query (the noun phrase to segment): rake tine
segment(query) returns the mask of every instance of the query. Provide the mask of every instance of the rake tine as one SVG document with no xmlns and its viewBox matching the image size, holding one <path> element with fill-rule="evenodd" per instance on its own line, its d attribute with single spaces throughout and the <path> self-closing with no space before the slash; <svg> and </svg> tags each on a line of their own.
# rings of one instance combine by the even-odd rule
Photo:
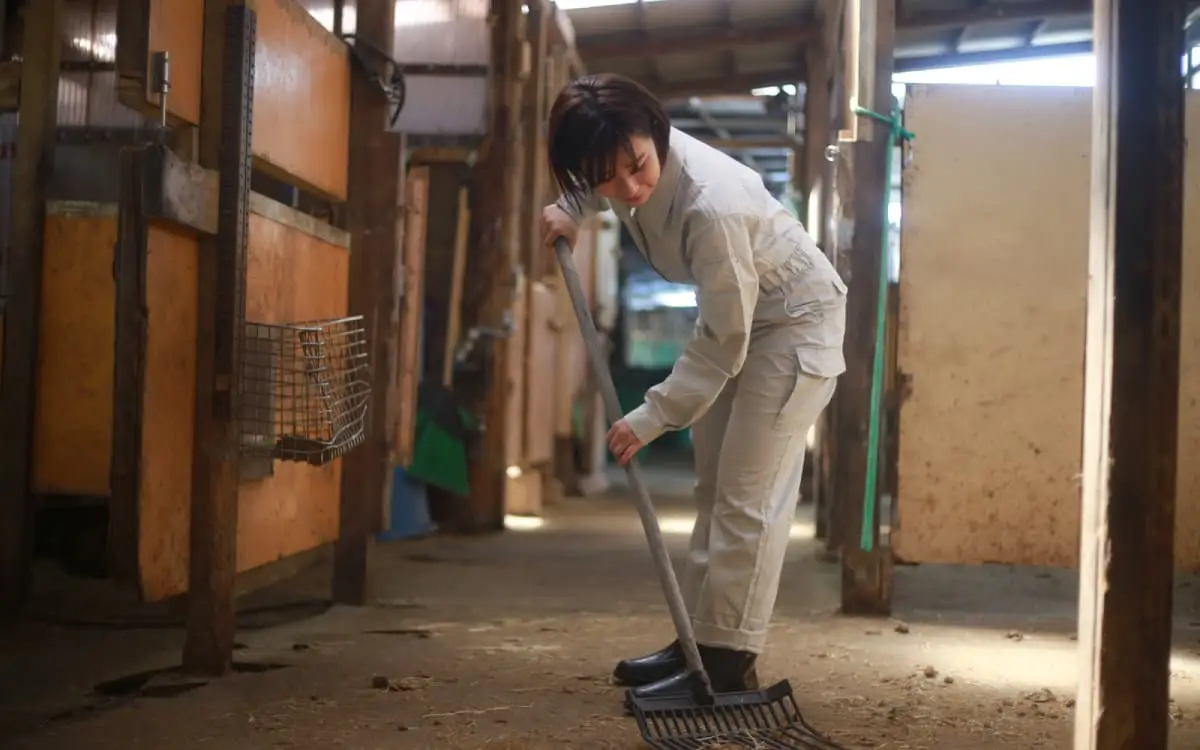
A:
<svg viewBox="0 0 1200 750">
<path fill-rule="evenodd" d="M 742 747 L 751 750 L 845 750 L 840 746 L 814 729 L 800 712 L 789 683 L 783 681 L 765 690 L 719 695 L 712 705 L 697 705 L 689 695 L 666 698 L 632 699 L 632 708 L 646 744 L 658 750 L 702 750 L 719 747 Z"/>
</svg>

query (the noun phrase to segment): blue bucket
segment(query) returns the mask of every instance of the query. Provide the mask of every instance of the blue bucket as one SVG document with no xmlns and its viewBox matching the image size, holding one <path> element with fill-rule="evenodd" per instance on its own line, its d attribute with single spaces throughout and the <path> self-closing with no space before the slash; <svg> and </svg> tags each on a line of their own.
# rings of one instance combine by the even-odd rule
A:
<svg viewBox="0 0 1200 750">
<path fill-rule="evenodd" d="M 423 483 L 407 474 L 401 466 L 393 469 L 392 491 L 389 500 L 390 526 L 377 534 L 379 541 L 392 541 L 419 538 L 432 533 L 436 530 L 436 526 L 431 520 L 426 489 Z"/>
</svg>

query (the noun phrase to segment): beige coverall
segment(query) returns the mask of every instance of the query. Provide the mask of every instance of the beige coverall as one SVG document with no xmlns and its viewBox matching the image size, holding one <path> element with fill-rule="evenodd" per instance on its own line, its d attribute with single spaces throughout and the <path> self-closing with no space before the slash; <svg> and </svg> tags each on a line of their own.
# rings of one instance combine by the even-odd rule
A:
<svg viewBox="0 0 1200 750">
<path fill-rule="evenodd" d="M 844 371 L 845 284 L 798 220 L 766 190 L 758 173 L 678 129 L 672 129 L 669 154 L 650 200 L 637 210 L 593 196 L 584 203 L 584 215 L 612 207 L 654 269 L 668 281 L 695 284 L 699 316 L 696 332 L 666 379 L 646 393 L 645 402 L 625 418 L 644 445 L 668 430 L 692 427 L 697 479 L 695 490 L 697 510 L 682 587 L 700 644 L 760 653 L 764 648 L 800 488 L 807 434 L 833 395 L 837 376 Z M 563 199 L 558 204 L 578 220 L 584 218 Z"/>
</svg>

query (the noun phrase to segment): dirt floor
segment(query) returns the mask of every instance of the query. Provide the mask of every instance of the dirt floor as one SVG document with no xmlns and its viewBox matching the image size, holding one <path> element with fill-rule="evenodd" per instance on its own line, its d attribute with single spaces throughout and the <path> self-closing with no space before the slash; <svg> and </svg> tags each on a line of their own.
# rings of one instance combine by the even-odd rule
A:
<svg viewBox="0 0 1200 750">
<path fill-rule="evenodd" d="M 543 525 L 479 539 L 436 538 L 377 547 L 376 606 L 363 608 L 326 607 L 329 569 L 324 565 L 247 599 L 239 637 L 239 672 L 206 685 L 147 672 L 177 665 L 183 633 L 171 622 L 145 618 L 137 629 L 114 622 L 48 624 L 37 616 L 60 591 L 50 570 L 40 576 L 43 601 L 31 616 L 0 638 L 0 748 L 29 750 L 91 748 L 350 749 L 642 748 L 636 724 L 621 714 L 621 691 L 608 683 L 614 660 L 659 647 L 672 637 L 635 512 L 618 492 L 555 506 Z M 880 621 L 837 616 L 838 567 L 821 560 L 802 511 L 761 677 L 768 682 L 787 676 L 809 721 L 848 748 L 956 750 L 1070 748 L 1075 665 L 1073 576 L 1062 572 L 1004 568 L 909 567 L 897 570 L 895 618 Z M 1173 748 L 1200 748 L 1200 623 L 1181 616 L 1176 638 Z M 653 480 L 665 534 L 678 552 L 687 540 L 689 479 L 677 473 L 658 472 Z M 103 585 L 74 583 L 74 607 L 86 596 L 113 608 Z M 1190 582 L 1183 581 L 1178 596 L 1181 611 L 1195 606 Z"/>
</svg>

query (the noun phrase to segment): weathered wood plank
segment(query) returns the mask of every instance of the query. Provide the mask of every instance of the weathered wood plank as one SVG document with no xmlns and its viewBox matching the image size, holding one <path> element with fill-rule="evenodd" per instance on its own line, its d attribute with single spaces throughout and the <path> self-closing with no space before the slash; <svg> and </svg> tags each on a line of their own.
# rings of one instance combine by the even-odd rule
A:
<svg viewBox="0 0 1200 750">
<path fill-rule="evenodd" d="M 472 248 L 481 272 L 475 276 L 467 297 L 475 302 L 471 316 L 477 324 L 498 328 L 506 313 L 511 313 L 518 282 L 516 270 L 519 263 L 516 202 L 520 192 L 518 159 L 520 95 L 516 51 L 523 40 L 519 32 L 522 3 L 518 0 L 492 0 L 493 97 L 496 102 L 489 127 L 489 146 L 474 171 L 472 194 Z M 491 340 L 491 361 L 486 364 L 488 388 L 483 409 L 486 428 L 479 457 L 473 464 L 471 474 L 472 496 L 450 524 L 456 531 L 477 532 L 503 529 L 509 431 L 510 379 L 509 357 L 522 357 L 522 351 L 505 338 Z"/>
<path fill-rule="evenodd" d="M 5 303 L 3 342 L 5 348 L 0 379 L 0 456 L 0 512 L 0 606 L 0 612 L 12 612 L 22 604 L 28 591 L 29 564 L 33 546 L 33 502 L 29 487 L 40 298 L 47 188 L 54 152 L 63 9 L 63 0 L 42 0 L 27 7 L 24 30 L 24 63 L 21 69 L 20 123 L 12 181 L 13 200 L 8 263 L 9 282 L 12 295 Z"/>
<path fill-rule="evenodd" d="M 1080 664 L 1074 746 L 1078 750 L 1166 750 L 1168 742 L 1179 392 L 1185 136 L 1183 98 L 1178 61 L 1183 53 L 1184 0 L 1097 0 L 1094 21 L 1098 77 L 1093 97 L 1091 221 L 1086 335 L 1079 625 Z"/>
<path fill-rule="evenodd" d="M 238 405 L 236 379 L 244 314 L 247 228 L 246 224 L 250 185 L 250 152 L 252 132 L 252 83 L 256 29 L 254 10 L 231 0 L 211 0 L 205 8 L 203 118 L 199 132 L 201 166 L 220 170 L 217 237 L 207 239 L 199 261 L 200 296 L 197 302 L 197 369 L 193 487 L 190 531 L 189 604 L 183 659 L 185 670 L 193 673 L 219 675 L 230 669 L 235 626 L 234 585 L 236 574 L 240 430 L 235 417 Z"/>
<path fill-rule="evenodd" d="M 147 166 L 148 196 L 147 214 L 150 218 L 176 223 L 202 234 L 215 235 L 217 231 L 217 172 L 180 159 L 167 149 L 154 146 L 146 152 L 149 162 Z M 330 244 L 350 249 L 350 234 L 346 231 L 259 193 L 250 193 L 249 211 L 279 224 L 302 232 Z"/>
<path fill-rule="evenodd" d="M 347 199 L 351 94 L 351 61 L 345 44 L 326 29 L 296 0 L 257 0 L 259 28 L 254 79 L 254 103 L 258 125 L 252 140 L 256 166 L 283 180 L 339 201 Z M 379 34 L 378 47 L 386 50 L 392 47 L 393 39 L 382 40 L 383 31 L 372 30 L 359 9 L 357 33 L 363 40 Z M 381 114 L 377 125 L 382 128 L 387 116 Z"/>
<path fill-rule="evenodd" d="M 394 462 L 399 465 L 411 464 L 415 447 L 415 428 L 420 370 L 420 345 L 424 303 L 424 259 L 428 233 L 429 211 L 430 172 L 428 167 L 410 167 L 406 179 L 406 199 L 403 244 L 403 287 L 401 297 L 402 306 L 399 333 L 396 378 L 398 392 L 394 425 Z"/>
</svg>

